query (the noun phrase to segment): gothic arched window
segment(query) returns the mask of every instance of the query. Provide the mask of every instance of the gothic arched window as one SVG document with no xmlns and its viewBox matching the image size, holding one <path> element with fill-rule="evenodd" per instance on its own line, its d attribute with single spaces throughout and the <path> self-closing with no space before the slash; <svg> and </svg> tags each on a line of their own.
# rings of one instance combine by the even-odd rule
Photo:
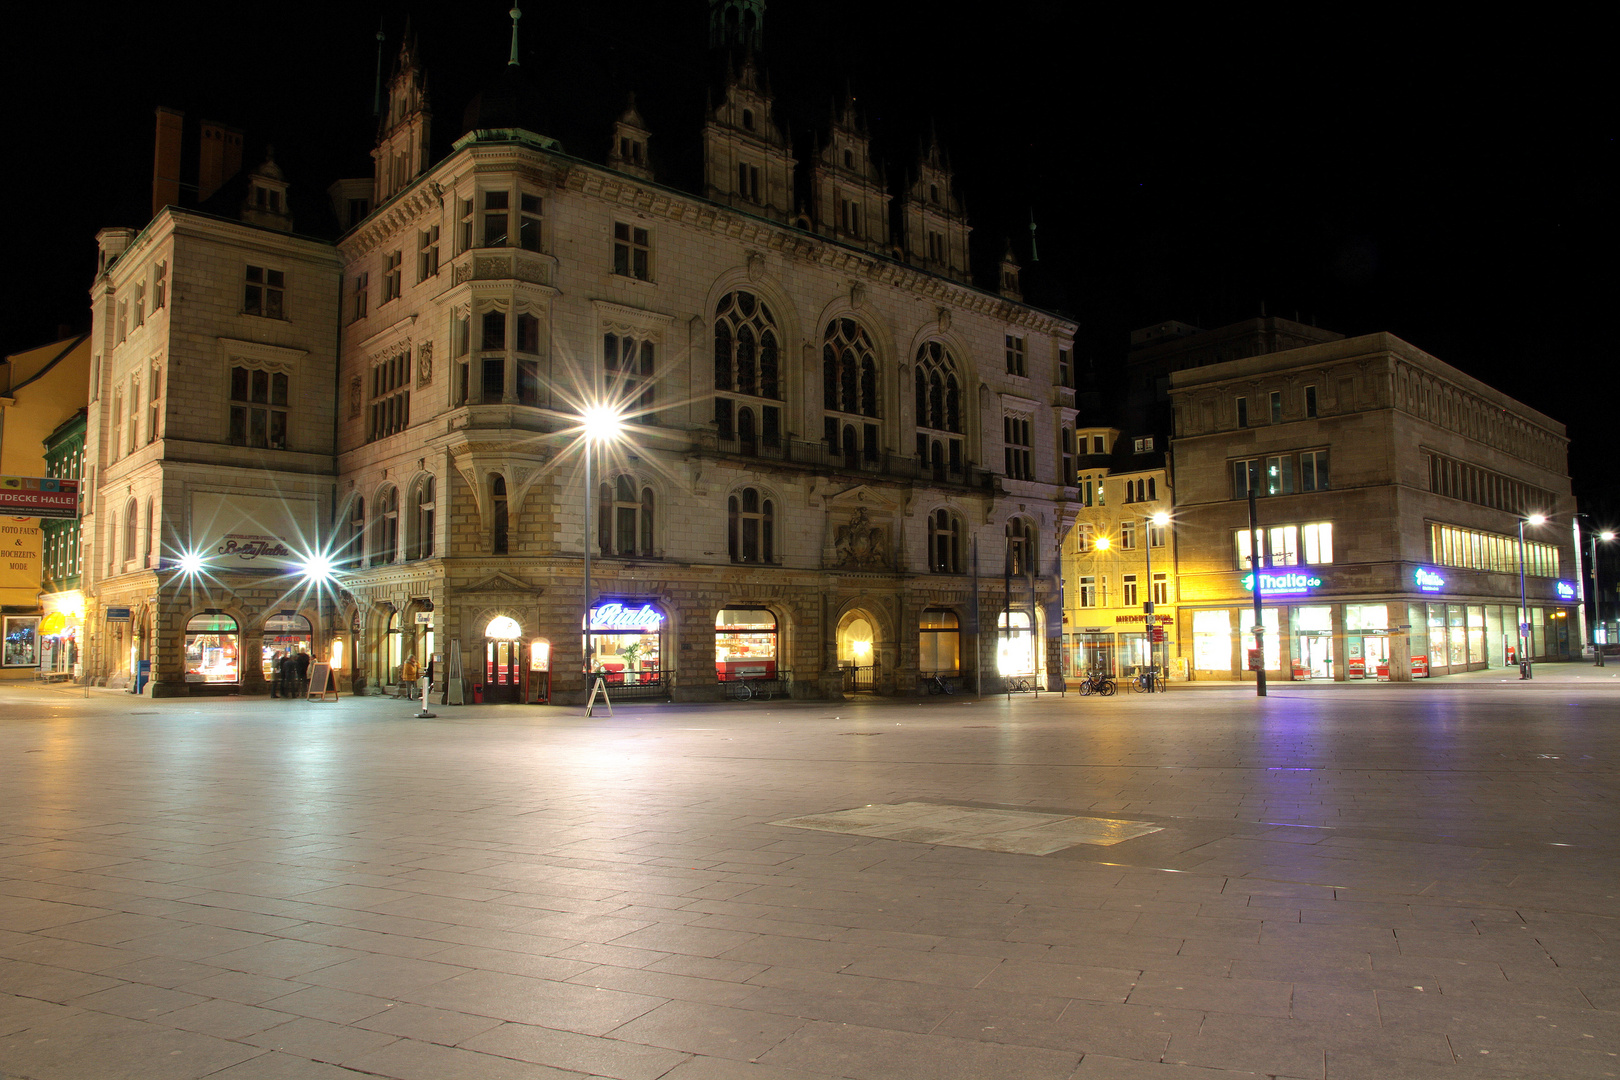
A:
<svg viewBox="0 0 1620 1080">
<path fill-rule="evenodd" d="M 954 357 L 943 343 L 936 341 L 924 342 L 917 352 L 915 373 L 916 399 L 916 452 L 921 466 L 939 479 L 961 474 L 965 458 L 960 379 Z"/>
<path fill-rule="evenodd" d="M 393 562 L 397 556 L 399 513 L 397 489 L 390 486 L 379 495 L 375 503 L 373 523 L 373 543 L 370 560 L 372 565 L 379 565 Z"/>
<path fill-rule="evenodd" d="M 411 517 L 407 557 L 414 560 L 433 557 L 435 546 L 436 482 L 433 477 L 427 477 L 417 484 L 412 495 Z"/>
<path fill-rule="evenodd" d="M 773 563 L 777 560 L 774 545 L 775 521 L 775 501 L 754 487 L 747 487 L 728 497 L 728 545 L 731 561 L 739 563 Z"/>
<path fill-rule="evenodd" d="M 848 446 L 853 425 L 846 418 L 853 416 L 867 418 L 860 426 L 856 441 L 863 448 L 867 460 L 876 460 L 879 453 L 879 432 L 877 423 L 881 410 L 876 351 L 868 331 L 853 319 L 842 318 L 831 321 L 824 332 L 823 353 L 823 407 L 828 414 L 824 419 L 824 438 L 830 450 L 836 453 L 842 448 L 846 459 L 854 460 Z"/>
<path fill-rule="evenodd" d="M 780 366 L 780 330 L 768 304 L 753 293 L 740 290 L 725 294 L 716 306 L 714 326 L 715 420 L 718 437 L 728 441 L 737 438 L 738 399 L 765 399 L 774 403 L 783 400 Z M 780 443 L 781 409 L 776 404 L 758 405 L 758 438 L 769 447 Z"/>
</svg>

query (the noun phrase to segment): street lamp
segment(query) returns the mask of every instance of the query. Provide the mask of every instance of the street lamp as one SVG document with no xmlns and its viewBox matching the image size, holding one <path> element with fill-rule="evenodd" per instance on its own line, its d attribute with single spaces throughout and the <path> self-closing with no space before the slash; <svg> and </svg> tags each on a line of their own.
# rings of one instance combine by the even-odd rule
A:
<svg viewBox="0 0 1620 1080">
<path fill-rule="evenodd" d="M 590 675 L 592 662 L 590 627 L 591 593 L 591 560 L 590 553 L 593 512 L 594 485 L 592 475 L 592 445 L 599 443 L 610 443 L 618 437 L 624 426 L 622 414 L 611 406 L 598 404 L 586 407 L 582 414 L 581 431 L 584 459 L 583 593 L 584 612 L 582 622 L 584 637 L 583 663 L 585 674 Z"/>
<path fill-rule="evenodd" d="M 1594 623 L 1593 634 L 1594 651 L 1596 655 L 1595 666 L 1604 667 L 1604 641 L 1598 641 L 1600 636 L 1606 639 L 1607 635 L 1601 617 L 1601 593 L 1599 585 L 1598 554 L 1597 544 L 1599 540 L 1612 543 L 1616 538 L 1616 532 L 1608 530 L 1592 534 L 1590 547 L 1591 555 L 1594 611 L 1593 616 Z"/>
<path fill-rule="evenodd" d="M 1169 522 L 1168 512 L 1160 511 L 1145 518 L 1145 538 L 1147 600 L 1143 603 L 1143 608 L 1148 635 L 1149 653 L 1149 667 L 1154 666 L 1154 636 L 1158 625 L 1155 619 L 1155 610 L 1151 553 L 1154 527 L 1164 528 Z"/>
<path fill-rule="evenodd" d="M 1519 657 L 1521 680 L 1533 679 L 1532 663 L 1527 648 L 1530 630 L 1525 581 L 1526 571 L 1524 528 L 1526 524 L 1539 527 L 1547 521 L 1546 515 L 1536 513 L 1519 519 L 1518 528 L 1519 569 L 1521 600 L 1519 615 Z"/>
</svg>

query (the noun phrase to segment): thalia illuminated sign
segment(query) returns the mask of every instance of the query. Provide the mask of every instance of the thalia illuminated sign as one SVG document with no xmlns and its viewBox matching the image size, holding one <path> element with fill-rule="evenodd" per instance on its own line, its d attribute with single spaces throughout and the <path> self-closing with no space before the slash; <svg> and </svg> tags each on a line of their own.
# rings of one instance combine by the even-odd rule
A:
<svg viewBox="0 0 1620 1080">
<path fill-rule="evenodd" d="M 664 615 L 649 604 L 636 608 L 627 608 L 621 602 L 611 602 L 599 606 L 591 611 L 590 623 L 592 631 L 629 632 L 651 633 L 658 631 Z"/>
<path fill-rule="evenodd" d="M 1445 580 L 1435 571 L 1419 567 L 1415 573 L 1415 583 L 1420 591 L 1432 593 L 1441 591 L 1445 585 Z"/>
<path fill-rule="evenodd" d="M 1563 581 L 1557 581 L 1555 585 L 1558 597 L 1563 600 L 1573 600 L 1577 597 L 1575 588 L 1571 583 Z"/>
<path fill-rule="evenodd" d="M 1293 594 L 1304 594 L 1322 585 L 1322 578 L 1304 573 L 1260 573 L 1261 595 Z M 1243 576 L 1242 587 L 1247 591 L 1254 591 L 1253 573 Z"/>
</svg>

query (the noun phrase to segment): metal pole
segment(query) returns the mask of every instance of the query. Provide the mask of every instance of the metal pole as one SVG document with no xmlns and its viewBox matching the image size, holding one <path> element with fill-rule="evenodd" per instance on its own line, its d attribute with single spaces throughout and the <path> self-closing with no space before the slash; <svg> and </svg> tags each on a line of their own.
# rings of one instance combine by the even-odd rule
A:
<svg viewBox="0 0 1620 1080">
<path fill-rule="evenodd" d="M 1590 535 L 1592 582 L 1593 586 L 1593 642 L 1596 655 L 1595 666 L 1605 667 L 1603 643 L 1598 640 L 1599 636 L 1598 628 L 1603 626 L 1601 615 L 1601 593 L 1599 585 L 1597 554 L 1598 533 L 1594 531 Z"/>
<path fill-rule="evenodd" d="M 584 443 L 584 498 L 583 563 L 582 663 L 584 672 L 589 676 L 591 669 L 591 645 L 589 615 L 590 607 L 590 585 L 591 565 L 589 549 L 590 545 L 592 497 L 591 444 L 587 434 Z"/>
<path fill-rule="evenodd" d="M 1154 620 L 1153 583 L 1151 560 L 1152 518 L 1147 516 L 1144 520 L 1144 530 L 1146 569 L 1145 576 L 1148 595 L 1143 605 L 1144 619 L 1149 648 L 1149 667 L 1155 667 L 1154 629 L 1156 625 Z"/>
<path fill-rule="evenodd" d="M 1259 478 L 1258 467 L 1251 467 L 1248 474 L 1248 496 L 1250 527 L 1251 571 L 1255 639 L 1256 647 L 1260 654 L 1260 664 L 1256 671 L 1256 688 L 1258 697 L 1267 697 L 1267 688 L 1264 651 L 1264 629 L 1262 613 L 1261 561 L 1259 552 L 1256 495 L 1256 484 Z"/>
<path fill-rule="evenodd" d="M 1521 602 L 1519 612 L 1519 656 L 1521 675 L 1521 681 L 1533 678 L 1532 666 L 1528 653 L 1526 640 L 1529 629 L 1525 578 L 1526 574 L 1525 562 L 1524 520 L 1521 516 L 1518 523 L 1519 574 L 1521 593 Z"/>
</svg>

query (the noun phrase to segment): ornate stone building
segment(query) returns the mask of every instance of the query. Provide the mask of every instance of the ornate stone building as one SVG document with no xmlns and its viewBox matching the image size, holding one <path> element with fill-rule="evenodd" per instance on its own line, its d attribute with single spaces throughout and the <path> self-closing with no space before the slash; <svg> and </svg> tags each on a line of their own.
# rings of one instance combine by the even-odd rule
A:
<svg viewBox="0 0 1620 1080">
<path fill-rule="evenodd" d="M 335 662 L 345 688 L 397 683 L 411 659 L 455 680 L 468 700 L 580 700 L 593 668 L 619 693 L 714 698 L 739 681 L 770 679 L 802 696 L 915 691 L 920 672 L 1058 675 L 1058 542 L 1076 494 L 1059 469 L 1059 449 L 1073 424 L 1072 321 L 1023 303 L 1010 255 L 994 292 L 969 282 L 968 223 L 937 142 L 922 147 L 902 191 L 892 196 L 857 109 L 847 100 L 800 165 L 753 52 L 763 35 L 763 3 L 715 0 L 710 17 L 714 46 L 732 50 L 727 76 L 701 129 L 705 164 L 695 193 L 661 183 L 647 150 L 654 135 L 631 100 L 612 128 L 602 164 L 567 154 L 549 134 L 514 61 L 469 104 L 447 154 L 433 158 L 435 116 L 413 45 L 403 45 L 386 92 L 370 180 L 340 179 L 329 190 L 343 233 L 333 248 L 262 224 L 206 222 L 165 210 L 141 236 L 105 233 L 103 250 L 119 256 L 97 282 L 98 347 L 109 357 L 91 427 L 102 465 L 99 536 L 117 538 L 127 502 L 186 544 L 165 542 L 151 567 L 105 538 L 97 562 L 108 602 L 152 608 L 160 689 L 185 685 L 193 656 L 235 631 L 237 655 L 256 657 L 285 642 Z M 153 601 L 204 531 L 196 492 L 212 483 L 280 497 L 300 513 L 284 530 L 314 541 L 263 580 L 191 583 L 190 603 Z M 166 259 L 174 269 L 191 258 L 178 237 L 218 243 L 207 281 L 187 281 L 187 298 L 207 295 L 210 325 L 115 348 L 118 305 Z M 234 367 L 288 375 L 291 394 L 310 408 L 278 445 L 236 453 Z M 107 396 L 151 365 L 168 384 L 161 424 L 187 426 L 185 441 L 127 453 Z M 237 298 L 274 264 L 289 290 L 283 317 L 260 327 Z M 582 418 L 605 405 L 623 414 L 623 428 L 585 457 Z M 296 590 L 310 557 L 337 565 L 324 590 Z M 212 474 L 181 477 L 180 450 L 188 463 L 215 454 Z M 198 645 L 203 616 L 236 626 Z M 239 684 L 253 686 L 257 664 L 241 663 Z"/>
</svg>

